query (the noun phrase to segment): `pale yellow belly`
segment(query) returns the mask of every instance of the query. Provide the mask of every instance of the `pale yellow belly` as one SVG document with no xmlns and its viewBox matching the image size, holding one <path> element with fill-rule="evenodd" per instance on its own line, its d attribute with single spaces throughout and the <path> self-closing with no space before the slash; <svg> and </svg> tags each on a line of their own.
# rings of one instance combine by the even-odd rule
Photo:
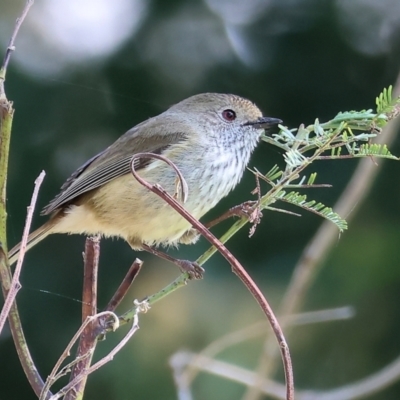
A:
<svg viewBox="0 0 400 400">
<path fill-rule="evenodd" d="M 101 234 L 107 237 L 116 236 L 132 242 L 143 242 L 150 245 L 162 243 L 167 245 L 176 243 L 179 239 L 192 226 L 162 199 L 137 183 L 133 175 L 125 175 L 114 180 L 97 190 L 91 201 L 80 205 L 72 205 L 53 231 L 60 233 Z M 200 218 L 210 208 L 206 205 L 201 207 L 189 201 L 185 206 L 196 218 Z"/>
</svg>

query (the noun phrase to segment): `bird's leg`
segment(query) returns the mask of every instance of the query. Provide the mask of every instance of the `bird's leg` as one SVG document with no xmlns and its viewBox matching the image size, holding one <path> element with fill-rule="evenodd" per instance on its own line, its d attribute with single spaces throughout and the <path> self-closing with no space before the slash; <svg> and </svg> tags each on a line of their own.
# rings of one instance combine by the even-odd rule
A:
<svg viewBox="0 0 400 400">
<path fill-rule="evenodd" d="M 248 201 L 231 208 L 219 217 L 205 224 L 208 229 L 233 216 L 244 217 L 248 219 L 251 223 L 259 221 L 261 216 L 261 212 L 258 206 L 259 202 L 257 201 Z"/>
<path fill-rule="evenodd" d="M 190 279 L 202 279 L 203 277 L 204 270 L 198 263 L 187 260 L 183 260 L 177 259 L 165 253 L 145 244 L 142 244 L 142 249 L 165 260 L 169 261 L 178 266 L 182 272 L 185 272 L 189 274 Z"/>
<path fill-rule="evenodd" d="M 259 224 L 262 214 L 258 206 L 259 202 L 257 201 L 248 201 L 233 207 L 219 217 L 203 225 L 208 229 L 209 229 L 223 221 L 229 218 L 234 216 L 247 218 L 250 223 Z M 186 244 L 193 244 L 197 242 L 200 236 L 199 232 L 195 228 L 191 228 L 183 234 L 179 240 L 179 243 Z"/>
</svg>

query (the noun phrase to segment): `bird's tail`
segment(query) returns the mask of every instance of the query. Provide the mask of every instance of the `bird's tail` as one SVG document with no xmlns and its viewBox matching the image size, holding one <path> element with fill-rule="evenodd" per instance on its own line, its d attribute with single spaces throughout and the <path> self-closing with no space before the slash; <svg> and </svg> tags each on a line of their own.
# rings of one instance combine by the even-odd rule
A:
<svg viewBox="0 0 400 400">
<path fill-rule="evenodd" d="M 52 229 L 56 224 L 58 222 L 58 218 L 52 218 L 28 236 L 26 251 L 27 251 L 50 234 L 52 233 Z M 8 255 L 9 263 L 10 265 L 14 264 L 17 260 L 19 256 L 21 246 L 21 242 L 15 246 L 9 251 Z"/>
</svg>

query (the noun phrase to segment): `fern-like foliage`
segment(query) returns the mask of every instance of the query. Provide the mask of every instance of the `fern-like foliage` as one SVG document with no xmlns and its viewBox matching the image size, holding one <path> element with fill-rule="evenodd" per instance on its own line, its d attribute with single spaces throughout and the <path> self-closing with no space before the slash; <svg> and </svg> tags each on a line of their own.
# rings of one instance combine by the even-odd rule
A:
<svg viewBox="0 0 400 400">
<path fill-rule="evenodd" d="M 277 196 L 277 199 L 291 204 L 316 214 L 330 221 L 335 224 L 338 228 L 340 232 L 342 232 L 347 229 L 347 222 L 338 215 L 337 213 L 333 212 L 332 208 L 328 207 L 321 203 L 313 200 L 307 202 L 307 196 L 303 194 L 296 192 L 291 192 L 287 193 L 284 191 L 280 191 Z"/>
<path fill-rule="evenodd" d="M 346 146 L 348 153 L 344 155 L 342 152 L 342 147 L 332 148 L 330 156 L 321 156 L 317 158 L 320 160 L 326 159 L 355 158 L 361 158 L 369 156 L 376 158 L 381 158 L 395 160 L 399 161 L 399 158 L 393 155 L 389 150 L 386 145 L 371 143 L 362 144 L 358 147 L 354 142 L 352 146 Z"/>
<path fill-rule="evenodd" d="M 282 176 L 283 173 L 284 172 L 279 169 L 278 165 L 274 165 L 269 172 L 266 173 L 265 176 L 268 180 L 272 182 Z"/>
<path fill-rule="evenodd" d="M 358 150 L 358 152 L 355 152 L 354 155 L 356 157 L 361 157 L 370 156 L 395 160 L 399 160 L 399 158 L 391 154 L 389 150 L 385 144 L 381 145 L 381 144 L 370 143 L 372 144 L 362 144 Z"/>
<path fill-rule="evenodd" d="M 392 94 L 392 86 L 388 86 L 390 87 L 384 89 L 380 95 L 376 98 L 377 113 L 380 114 L 386 114 L 391 113 L 394 105 L 394 100 Z"/>
<path fill-rule="evenodd" d="M 384 126 L 387 121 L 388 121 L 396 117 L 400 114 L 400 97 L 393 97 L 392 90 L 392 86 L 389 86 L 389 88 L 383 90 L 383 92 L 376 98 L 377 112 L 379 116 L 376 121 L 377 126 L 380 127 Z M 381 121 L 385 121 L 386 118 L 386 122 Z M 381 118 L 381 120 L 378 119 Z"/>
<path fill-rule="evenodd" d="M 282 168 L 275 165 L 265 176 L 256 170 L 255 174 L 260 178 L 266 181 L 272 188 L 261 198 L 260 206 L 264 209 L 270 208 L 272 204 L 278 200 L 287 202 L 317 214 L 331 221 L 342 231 L 347 228 L 346 222 L 330 208 L 313 200 L 309 201 L 305 195 L 287 190 L 295 188 L 297 190 L 313 187 L 329 186 L 315 184 L 316 174 L 310 174 L 308 180 L 303 173 L 304 169 L 317 160 L 326 160 L 368 157 L 400 160 L 389 151 L 386 145 L 375 144 L 370 141 L 378 135 L 387 122 L 400 114 L 400 98 L 393 98 L 392 87 L 388 87 L 376 98 L 377 112 L 370 109 L 358 111 L 339 112 L 333 119 L 327 122 L 320 122 L 317 118 L 311 126 L 302 124 L 296 129 L 290 129 L 280 125 L 280 132 L 270 136 L 262 136 L 263 140 L 284 150 L 283 158 L 286 165 Z"/>
</svg>

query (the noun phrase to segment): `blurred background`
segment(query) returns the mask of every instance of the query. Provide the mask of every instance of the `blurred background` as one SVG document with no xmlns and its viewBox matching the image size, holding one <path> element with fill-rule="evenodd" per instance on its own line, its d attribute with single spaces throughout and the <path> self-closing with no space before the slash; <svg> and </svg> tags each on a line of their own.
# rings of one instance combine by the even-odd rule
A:
<svg viewBox="0 0 400 400">
<path fill-rule="evenodd" d="M 34 228 L 45 220 L 38 212 L 57 194 L 59 187 L 78 166 L 114 141 L 129 128 L 193 94 L 210 91 L 234 93 L 251 99 L 269 116 L 281 118 L 288 127 L 312 123 L 316 117 L 325 122 L 340 111 L 373 108 L 380 90 L 395 82 L 400 66 L 400 2 L 394 0 L 117 0 L 36 0 L 19 34 L 6 81 L 6 93 L 15 106 L 8 187 L 8 247 L 19 242 L 34 181 L 43 168 L 47 173 L 38 201 Z M 322 390 L 342 386 L 379 370 L 400 355 L 400 245 L 400 216 L 399 163 L 378 161 L 383 167 L 371 191 L 345 233 L 341 235 L 308 294 L 304 311 L 353 306 L 356 316 L 348 320 L 298 327 L 289 338 L 297 388 Z M 220 336 L 264 319 L 260 309 L 221 257 L 215 256 L 206 264 L 205 280 L 193 282 L 155 305 L 149 313 L 140 317 L 140 330 L 112 362 L 90 376 L 85 399 L 173 399 L 177 396 L 168 359 L 181 348 L 198 351 Z M 53 235 L 29 252 L 25 260 L 18 301 L 27 339 L 38 369 L 45 378 L 80 324 L 83 237 Z M 301 218 L 279 213 L 266 212 L 251 240 L 246 227 L 227 244 L 260 286 L 273 305 L 278 306 L 297 260 L 323 220 L 305 212 Z M 136 255 L 146 262 L 120 312 L 129 307 L 132 300 L 155 292 L 177 277 L 177 268 L 146 254 L 134 254 L 127 244 L 117 240 L 102 240 L 99 285 L 99 306 L 105 306 Z M 9 331 L 5 330 L 0 338 L 0 400 L 35 399 L 20 366 Z M 308 196 L 332 206 L 350 178 L 358 162 L 349 160 L 315 164 L 310 171 L 318 171 L 318 182 L 333 184 L 331 189 L 314 189 Z M 240 399 L 246 389 L 242 385 L 201 373 L 193 387 L 194 399 Z M 254 370 L 263 344 L 262 338 L 246 342 L 221 354 L 220 359 Z M 0 46 L 3 55 L 24 0 L 3 0 L 0 5 Z M 256 182 L 248 171 L 240 186 L 203 219 L 208 220 L 241 201 L 255 198 L 250 193 Z M 280 150 L 261 143 L 250 165 L 264 172 L 283 160 Z M 194 260 L 209 247 L 203 239 L 194 246 L 182 246 L 170 254 Z M 99 344 L 96 358 L 105 354 L 127 330 L 123 328 Z M 399 399 L 400 384 L 396 384 L 369 399 Z M 400 140 L 390 147 L 394 154 L 400 155 Z M 230 221 L 214 230 L 221 235 L 230 225 Z"/>
</svg>

